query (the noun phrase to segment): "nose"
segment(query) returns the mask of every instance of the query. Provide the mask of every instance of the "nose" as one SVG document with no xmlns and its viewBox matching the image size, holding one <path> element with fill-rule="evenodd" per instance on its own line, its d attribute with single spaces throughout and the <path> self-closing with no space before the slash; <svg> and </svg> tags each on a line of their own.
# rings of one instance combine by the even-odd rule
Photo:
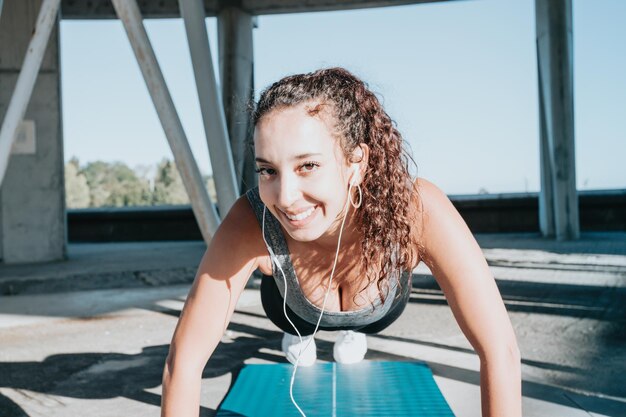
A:
<svg viewBox="0 0 626 417">
<path fill-rule="evenodd" d="M 281 175 L 278 182 L 278 191 L 277 202 L 281 208 L 286 209 L 292 207 L 293 204 L 298 201 L 301 195 L 298 179 L 294 176 L 286 175 Z"/>
</svg>

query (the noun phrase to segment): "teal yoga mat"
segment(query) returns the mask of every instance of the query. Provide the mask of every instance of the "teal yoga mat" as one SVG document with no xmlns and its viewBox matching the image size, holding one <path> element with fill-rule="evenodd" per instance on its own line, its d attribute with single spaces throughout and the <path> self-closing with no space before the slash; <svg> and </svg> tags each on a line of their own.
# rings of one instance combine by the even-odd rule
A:
<svg viewBox="0 0 626 417">
<path fill-rule="evenodd" d="M 294 385 L 294 398 L 308 417 L 385 417 L 402 416 L 447 417 L 454 416 L 436 384 L 427 365 L 416 362 L 396 362 L 364 361 L 357 364 L 345 365 L 334 363 L 320 363 L 310 367 L 298 368 Z M 216 417 L 254 417 L 269 416 L 300 417 L 301 415 L 290 400 L 289 387 L 293 365 L 282 364 L 260 364 L 246 365 L 241 371 L 233 387 L 226 397 L 217 413 Z"/>
</svg>

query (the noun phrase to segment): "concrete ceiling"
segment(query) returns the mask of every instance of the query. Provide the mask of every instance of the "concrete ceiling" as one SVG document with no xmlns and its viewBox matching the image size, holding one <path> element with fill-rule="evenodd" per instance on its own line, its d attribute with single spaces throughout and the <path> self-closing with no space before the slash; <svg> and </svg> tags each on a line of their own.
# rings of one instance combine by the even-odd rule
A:
<svg viewBox="0 0 626 417">
<path fill-rule="evenodd" d="M 207 16 L 216 16 L 219 9 L 231 6 L 240 7 L 253 15 L 342 10 L 403 5 L 425 3 L 430 3 L 451 0 L 204 0 Z M 62 0 L 61 7 L 61 14 L 63 19 L 110 19 L 117 18 L 111 0 Z M 180 17 L 178 0 L 137 0 L 138 4 L 144 18 L 167 18 Z"/>
</svg>

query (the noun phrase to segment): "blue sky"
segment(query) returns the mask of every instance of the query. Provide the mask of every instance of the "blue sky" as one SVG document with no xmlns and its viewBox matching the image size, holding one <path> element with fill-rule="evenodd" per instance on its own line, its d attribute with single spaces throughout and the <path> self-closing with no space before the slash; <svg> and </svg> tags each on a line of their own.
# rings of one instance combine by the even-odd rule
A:
<svg viewBox="0 0 626 417">
<path fill-rule="evenodd" d="M 344 66 L 363 78 L 378 95 L 406 140 L 418 165 L 417 174 L 436 183 L 448 194 L 474 194 L 482 188 L 491 193 L 539 191 L 539 141 L 534 0 L 469 0 L 350 11 L 260 16 L 254 34 L 256 92 L 285 75 L 335 65 Z M 63 21 L 61 27 L 61 49 L 64 150 L 66 160 L 76 155 L 82 163 L 95 160 L 122 161 L 132 167 L 156 163 L 172 155 L 120 21 L 99 21 Z M 576 169 L 578 190 L 626 188 L 626 27 L 626 0 L 573 0 Z M 205 173 L 211 173 L 209 159 L 182 19 L 146 20 L 146 27 L 200 169 Z M 212 54 L 217 54 L 216 20 L 207 18 Z"/>
</svg>

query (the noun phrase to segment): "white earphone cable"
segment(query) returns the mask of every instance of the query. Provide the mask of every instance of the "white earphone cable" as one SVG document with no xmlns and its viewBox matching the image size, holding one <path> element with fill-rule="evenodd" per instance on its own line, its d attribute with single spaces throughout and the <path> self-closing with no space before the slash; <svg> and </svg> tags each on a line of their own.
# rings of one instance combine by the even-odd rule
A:
<svg viewBox="0 0 626 417">
<path fill-rule="evenodd" d="M 298 405 L 293 396 L 293 386 L 299 361 L 303 351 L 307 349 L 310 344 L 314 339 L 317 332 L 324 312 L 327 299 L 329 295 L 334 274 L 338 258 L 342 233 L 347 215 L 347 210 L 350 199 L 351 192 L 353 184 L 350 183 L 347 199 L 343 210 L 344 214 L 342 221 L 338 238 L 338 242 L 333 266 L 329 280 L 328 287 L 324 299 L 320 315 L 311 338 L 303 350 L 302 345 L 303 341 L 300 333 L 294 324 L 287 315 L 286 308 L 287 286 L 287 281 L 283 270 L 278 259 L 265 238 L 264 226 L 265 220 L 266 206 L 264 205 L 262 224 L 262 236 L 265 243 L 270 254 L 271 259 L 281 272 L 284 282 L 284 294 L 283 311 L 285 316 L 296 332 L 300 340 L 300 350 L 295 364 L 290 383 L 290 397 L 292 402 L 303 417 L 307 417 Z"/>
</svg>

